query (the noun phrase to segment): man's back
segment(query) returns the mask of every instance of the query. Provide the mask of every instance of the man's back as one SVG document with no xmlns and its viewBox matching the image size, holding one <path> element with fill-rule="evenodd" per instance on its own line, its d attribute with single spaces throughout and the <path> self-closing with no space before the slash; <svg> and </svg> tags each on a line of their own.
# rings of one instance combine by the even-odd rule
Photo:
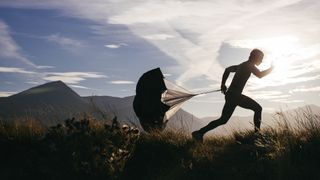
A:
<svg viewBox="0 0 320 180">
<path fill-rule="evenodd" d="M 253 64 L 248 61 L 245 61 L 237 66 L 237 69 L 231 83 L 230 88 L 229 86 L 228 92 L 237 93 L 241 94 L 247 81 L 249 78 L 254 68 L 256 68 Z"/>
</svg>

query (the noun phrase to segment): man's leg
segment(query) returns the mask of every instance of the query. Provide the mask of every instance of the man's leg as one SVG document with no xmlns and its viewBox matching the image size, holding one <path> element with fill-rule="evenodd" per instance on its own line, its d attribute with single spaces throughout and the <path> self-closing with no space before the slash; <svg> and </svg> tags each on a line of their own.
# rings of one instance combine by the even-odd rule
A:
<svg viewBox="0 0 320 180">
<path fill-rule="evenodd" d="M 227 100 L 223 108 L 221 117 L 219 119 L 212 121 L 206 126 L 200 129 L 201 130 L 197 131 L 203 135 L 207 132 L 221 125 L 225 124 L 229 120 L 237 105 L 235 102 L 232 102 Z"/>
<path fill-rule="evenodd" d="M 260 130 L 261 120 L 262 107 L 255 101 L 249 97 L 245 96 L 246 95 L 241 95 L 240 102 L 239 101 L 239 106 L 243 108 L 249 109 L 254 111 L 254 120 L 255 132 L 259 131 Z"/>
</svg>

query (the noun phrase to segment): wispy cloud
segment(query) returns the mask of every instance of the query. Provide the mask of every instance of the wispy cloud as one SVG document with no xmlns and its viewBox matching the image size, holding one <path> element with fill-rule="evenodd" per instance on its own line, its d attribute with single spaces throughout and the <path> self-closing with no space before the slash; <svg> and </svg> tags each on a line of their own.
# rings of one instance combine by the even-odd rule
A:
<svg viewBox="0 0 320 180">
<path fill-rule="evenodd" d="M 128 46 L 128 44 L 124 43 L 121 43 L 117 44 L 106 44 L 105 47 L 112 49 L 116 49 L 121 47 L 124 46 Z"/>
<path fill-rule="evenodd" d="M 306 101 L 299 99 L 295 99 L 292 95 L 292 93 L 284 93 L 280 91 L 274 91 L 270 90 L 272 91 L 246 91 L 245 94 L 255 99 L 259 100 L 263 100 L 271 102 L 282 103 L 290 104 L 293 103 L 302 103 Z"/>
<path fill-rule="evenodd" d="M 294 99 L 296 100 L 289 99 L 283 98 L 285 99 L 276 99 L 270 100 L 273 102 L 290 104 L 291 103 L 301 103 L 306 102 L 304 100 Z"/>
<path fill-rule="evenodd" d="M 37 69 L 51 69 L 55 68 L 55 66 L 37 66 Z"/>
<path fill-rule="evenodd" d="M 40 82 L 36 81 L 29 81 L 25 83 L 29 84 L 36 85 L 42 84 Z"/>
<path fill-rule="evenodd" d="M 84 47 L 84 43 L 82 41 L 72 38 L 63 36 L 60 34 L 51 34 L 51 35 L 44 37 L 44 38 L 50 42 L 56 43 L 57 44 L 61 46 L 62 48 L 73 51 L 78 49 Z"/>
<path fill-rule="evenodd" d="M 300 88 L 296 88 L 292 90 L 290 90 L 290 93 L 303 92 L 320 92 L 320 86 L 316 86 L 314 87 L 310 87 L 306 88 L 308 87 Z"/>
<path fill-rule="evenodd" d="M 92 79 L 99 78 L 107 78 L 107 76 L 100 73 L 94 72 L 47 72 L 43 78 L 45 80 L 51 81 L 55 81 L 60 80 L 66 83 L 73 84 L 78 84 L 78 83 L 87 79 L 94 78 Z"/>
<path fill-rule="evenodd" d="M 149 40 L 166 40 L 172 38 L 173 38 L 175 37 L 169 34 L 153 34 L 151 35 L 146 35 L 142 37 Z"/>
<path fill-rule="evenodd" d="M 279 79 L 280 80 L 269 79 L 265 78 L 261 84 L 259 81 L 259 79 L 252 79 L 249 81 L 249 85 L 250 85 L 248 89 L 253 90 L 257 90 L 262 89 L 266 87 L 277 87 L 284 86 L 290 84 L 305 83 L 311 81 L 319 80 L 320 79 L 320 75 L 309 75 L 311 76 L 294 77 L 290 78 L 286 78 L 285 81 L 280 79 L 282 77 L 278 77 Z"/>
<path fill-rule="evenodd" d="M 45 69 L 54 68 L 54 66 L 43 66 L 34 64 L 32 61 L 27 58 L 26 57 L 22 52 L 22 50 L 19 45 L 15 42 L 11 35 L 10 28 L 5 22 L 0 19 L 0 58 L 7 58 L 11 60 L 18 60 L 28 66 L 33 68 L 40 69 Z"/>
<path fill-rule="evenodd" d="M 83 86 L 75 85 L 73 84 L 78 84 L 78 83 L 87 79 L 107 78 L 108 76 L 105 75 L 101 73 L 95 72 L 39 72 L 29 71 L 22 68 L 10 67 L 0 67 L 0 73 L 11 73 L 30 74 L 35 76 L 33 77 L 37 77 L 41 78 L 38 80 L 43 81 L 43 80 L 50 81 L 56 81 L 60 80 L 66 83 L 72 84 L 74 85 L 73 87 L 85 89 L 87 89 Z M 30 84 L 37 85 L 43 82 L 35 81 L 28 81 L 25 83 Z"/>
<path fill-rule="evenodd" d="M 68 85 L 71 87 L 81 89 L 92 90 L 96 90 L 85 86 L 70 84 L 72 85 Z"/>
<path fill-rule="evenodd" d="M 0 67 L 0 73 L 15 73 L 30 74 L 36 74 L 36 72 L 30 71 L 28 71 L 22 68 L 10 67 Z"/>
<path fill-rule="evenodd" d="M 135 82 L 134 81 L 120 80 L 114 80 L 116 81 L 111 81 L 108 83 L 113 84 L 122 85 L 135 84 Z"/>
<path fill-rule="evenodd" d="M 21 53 L 21 49 L 16 43 L 13 39 L 10 34 L 10 29 L 8 25 L 3 21 L 0 18 L 0 57 L 18 60 L 32 67 L 37 67 L 33 62 L 28 59 Z"/>
<path fill-rule="evenodd" d="M 269 100 L 281 99 L 286 98 L 288 98 L 292 95 L 288 94 L 284 94 L 283 92 L 279 91 L 247 91 L 246 94 L 250 95 L 248 96 L 255 98 L 253 99 Z"/>
</svg>

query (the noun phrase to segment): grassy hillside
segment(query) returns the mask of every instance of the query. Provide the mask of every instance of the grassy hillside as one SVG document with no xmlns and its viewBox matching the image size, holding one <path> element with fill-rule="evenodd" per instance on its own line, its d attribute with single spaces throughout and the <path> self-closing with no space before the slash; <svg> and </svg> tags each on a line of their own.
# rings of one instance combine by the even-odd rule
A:
<svg viewBox="0 0 320 180">
<path fill-rule="evenodd" d="M 187 133 L 169 131 L 162 133 L 156 133 L 148 134 L 140 133 L 137 129 L 126 126 L 120 128 L 115 119 L 112 125 L 103 124 L 95 121 L 86 119 L 78 121 L 73 119 L 66 120 L 65 123 L 49 128 L 42 127 L 31 122 L 25 123 L 1 123 L 0 128 L 0 179 L 142 179 L 250 179 L 320 179 L 320 117 L 307 112 L 289 118 L 280 113 L 277 115 L 278 123 L 276 127 L 265 129 L 258 135 L 250 131 L 244 132 L 236 132 L 232 135 L 227 137 L 212 136 L 206 138 L 204 143 L 198 143 L 193 141 Z M 289 121 L 297 122 L 294 127 L 290 126 Z"/>
</svg>

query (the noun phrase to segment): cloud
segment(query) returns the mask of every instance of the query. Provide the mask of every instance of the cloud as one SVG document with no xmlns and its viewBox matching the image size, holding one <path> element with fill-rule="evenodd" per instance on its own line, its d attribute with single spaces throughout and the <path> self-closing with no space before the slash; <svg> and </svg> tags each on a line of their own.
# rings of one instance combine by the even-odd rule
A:
<svg viewBox="0 0 320 180">
<path fill-rule="evenodd" d="M 37 69 L 51 69 L 55 68 L 55 66 L 37 66 Z"/>
<path fill-rule="evenodd" d="M 112 84 L 123 85 L 134 84 L 136 83 L 132 81 L 122 80 L 114 80 L 116 81 L 111 81 L 108 83 Z"/>
<path fill-rule="evenodd" d="M 22 68 L 10 67 L 0 67 L 0 73 L 15 73 L 30 74 L 36 74 L 36 72 L 30 71 L 28 71 Z"/>
<path fill-rule="evenodd" d="M 79 85 L 75 85 L 71 84 L 72 85 L 68 85 L 71 87 L 80 89 L 93 90 L 94 90 L 94 89 L 87 87 Z"/>
<path fill-rule="evenodd" d="M 166 40 L 172 38 L 174 38 L 174 36 L 167 34 L 154 34 L 150 35 L 147 35 L 142 37 L 148 40 Z"/>
<path fill-rule="evenodd" d="M 112 49 L 116 49 L 121 47 L 124 46 L 129 46 L 125 43 L 120 43 L 118 44 L 106 44 L 105 47 Z"/>
<path fill-rule="evenodd" d="M 28 83 L 26 84 L 39 85 L 40 83 L 41 82 L 33 81 L 29 81 L 25 83 Z"/>
<path fill-rule="evenodd" d="M 51 35 L 44 37 L 47 41 L 52 42 L 53 42 L 59 45 L 63 48 L 68 50 L 72 50 L 73 51 L 78 49 L 84 47 L 84 43 L 78 40 L 68 37 L 63 36 L 59 34 L 51 34 Z"/>
<path fill-rule="evenodd" d="M 200 1 L 148 1 L 137 5 L 121 13 L 121 12 L 109 18 L 110 23 L 127 25 L 136 34 L 142 37 L 148 37 L 149 34 L 156 34 L 160 31 L 169 36 L 175 38 L 166 39 L 166 41 L 161 41 L 157 38 L 148 38 L 146 39 L 167 54 L 175 59 L 183 69 L 180 76 L 177 80 L 180 85 L 202 75 L 208 76 L 211 80 L 220 81 L 221 76 L 223 69 L 217 61 L 218 52 L 223 42 L 229 39 L 233 39 L 237 37 L 243 37 L 254 34 L 256 35 L 256 29 L 255 25 L 264 20 L 263 17 L 258 18 L 258 16 L 263 16 L 269 12 L 300 2 L 298 1 L 267 1 L 251 2 L 244 4 L 238 1 Z M 269 21 L 264 23 L 270 25 L 275 21 Z M 274 28 L 282 24 L 280 23 L 275 23 Z M 260 29 L 262 35 L 267 30 Z M 254 26 L 254 28 L 249 27 Z"/>
<path fill-rule="evenodd" d="M 282 77 L 278 77 L 279 79 L 279 81 L 277 81 L 270 79 L 264 79 L 262 83 L 258 83 L 259 79 L 253 79 L 249 80 L 249 85 L 250 85 L 248 89 L 253 90 L 257 90 L 262 89 L 266 87 L 277 87 L 286 85 L 290 84 L 305 83 L 311 81 L 319 80 L 320 79 L 320 75 L 314 75 L 310 76 L 306 76 L 298 77 L 286 78 L 285 80 L 281 80 L 280 78 Z"/>
<path fill-rule="evenodd" d="M 290 90 L 290 93 L 301 92 L 320 92 L 320 86 L 315 86 L 317 87 L 302 88 L 296 88 L 292 90 Z"/>
<path fill-rule="evenodd" d="M 297 100 L 283 99 L 275 99 L 271 100 L 273 102 L 277 102 L 289 104 L 290 103 L 302 103 L 306 101 L 302 100 Z"/>
<path fill-rule="evenodd" d="M 24 63 L 32 67 L 37 67 L 34 63 L 22 55 L 21 50 L 21 49 L 16 43 L 13 39 L 10 34 L 10 29 L 8 25 L 3 21 L 0 18 L 0 57 L 6 58 L 19 60 Z"/>
<path fill-rule="evenodd" d="M 94 78 L 92 79 L 101 78 L 105 78 L 108 76 L 95 72 L 47 72 L 43 78 L 43 79 L 49 81 L 56 81 L 60 80 L 66 83 L 73 84 L 78 84 L 78 83 L 87 79 Z"/>
<path fill-rule="evenodd" d="M 73 84 L 78 84 L 78 83 L 87 79 L 107 78 L 107 76 L 103 74 L 96 72 L 35 72 L 26 70 L 22 68 L 10 67 L 0 67 L 0 73 L 17 73 L 34 75 L 34 77 L 38 77 L 42 79 L 42 80 L 51 81 L 56 81 L 60 80 L 66 83 Z M 37 85 L 41 83 L 37 81 L 29 81 L 25 83 Z M 79 86 L 75 86 L 73 87 L 82 88 Z"/>
<path fill-rule="evenodd" d="M 18 92 L 2 92 L 4 91 L 0 92 L 0 97 L 7 97 L 17 93 Z"/>
<path fill-rule="evenodd" d="M 318 33 L 320 29 L 320 25 L 318 22 L 320 2 L 315 0 L 308 1 L 294 0 L 266 0 L 256 1 L 250 0 L 245 2 L 234 0 L 226 1 L 222 0 L 184 1 L 179 0 L 163 1 L 150 1 L 146 0 L 136 1 L 125 0 L 121 1 L 106 0 L 106 1 L 95 0 L 89 1 L 72 0 L 60 1 L 41 1 L 31 0 L 27 1 L 15 0 L 2 0 L 0 5 L 4 6 L 24 8 L 48 8 L 61 10 L 65 16 L 87 19 L 97 22 L 99 27 L 104 26 L 106 30 L 111 24 L 118 24 L 127 26 L 131 32 L 138 36 L 143 37 L 149 42 L 174 59 L 175 59 L 179 67 L 176 74 L 180 74 L 176 81 L 181 85 L 192 84 L 193 79 L 206 76 L 212 81 L 220 82 L 223 70 L 218 60 L 219 51 L 223 43 L 238 40 L 244 40 L 267 39 L 275 40 L 279 37 L 288 35 L 300 39 L 301 46 L 311 47 L 319 41 Z M 151 35 L 165 34 L 165 36 L 152 36 Z"/>
<path fill-rule="evenodd" d="M 254 99 L 261 100 L 265 100 L 270 102 L 283 103 L 300 103 L 304 102 L 304 100 L 294 99 L 292 97 L 292 93 L 288 94 L 284 93 L 280 91 L 246 91 L 245 94 L 246 94 Z"/>
<path fill-rule="evenodd" d="M 283 94 L 283 92 L 279 91 L 248 91 L 244 93 L 247 94 L 251 97 L 255 99 L 267 100 L 271 100 L 287 98 L 291 97 L 291 95 L 289 94 Z"/>
</svg>

